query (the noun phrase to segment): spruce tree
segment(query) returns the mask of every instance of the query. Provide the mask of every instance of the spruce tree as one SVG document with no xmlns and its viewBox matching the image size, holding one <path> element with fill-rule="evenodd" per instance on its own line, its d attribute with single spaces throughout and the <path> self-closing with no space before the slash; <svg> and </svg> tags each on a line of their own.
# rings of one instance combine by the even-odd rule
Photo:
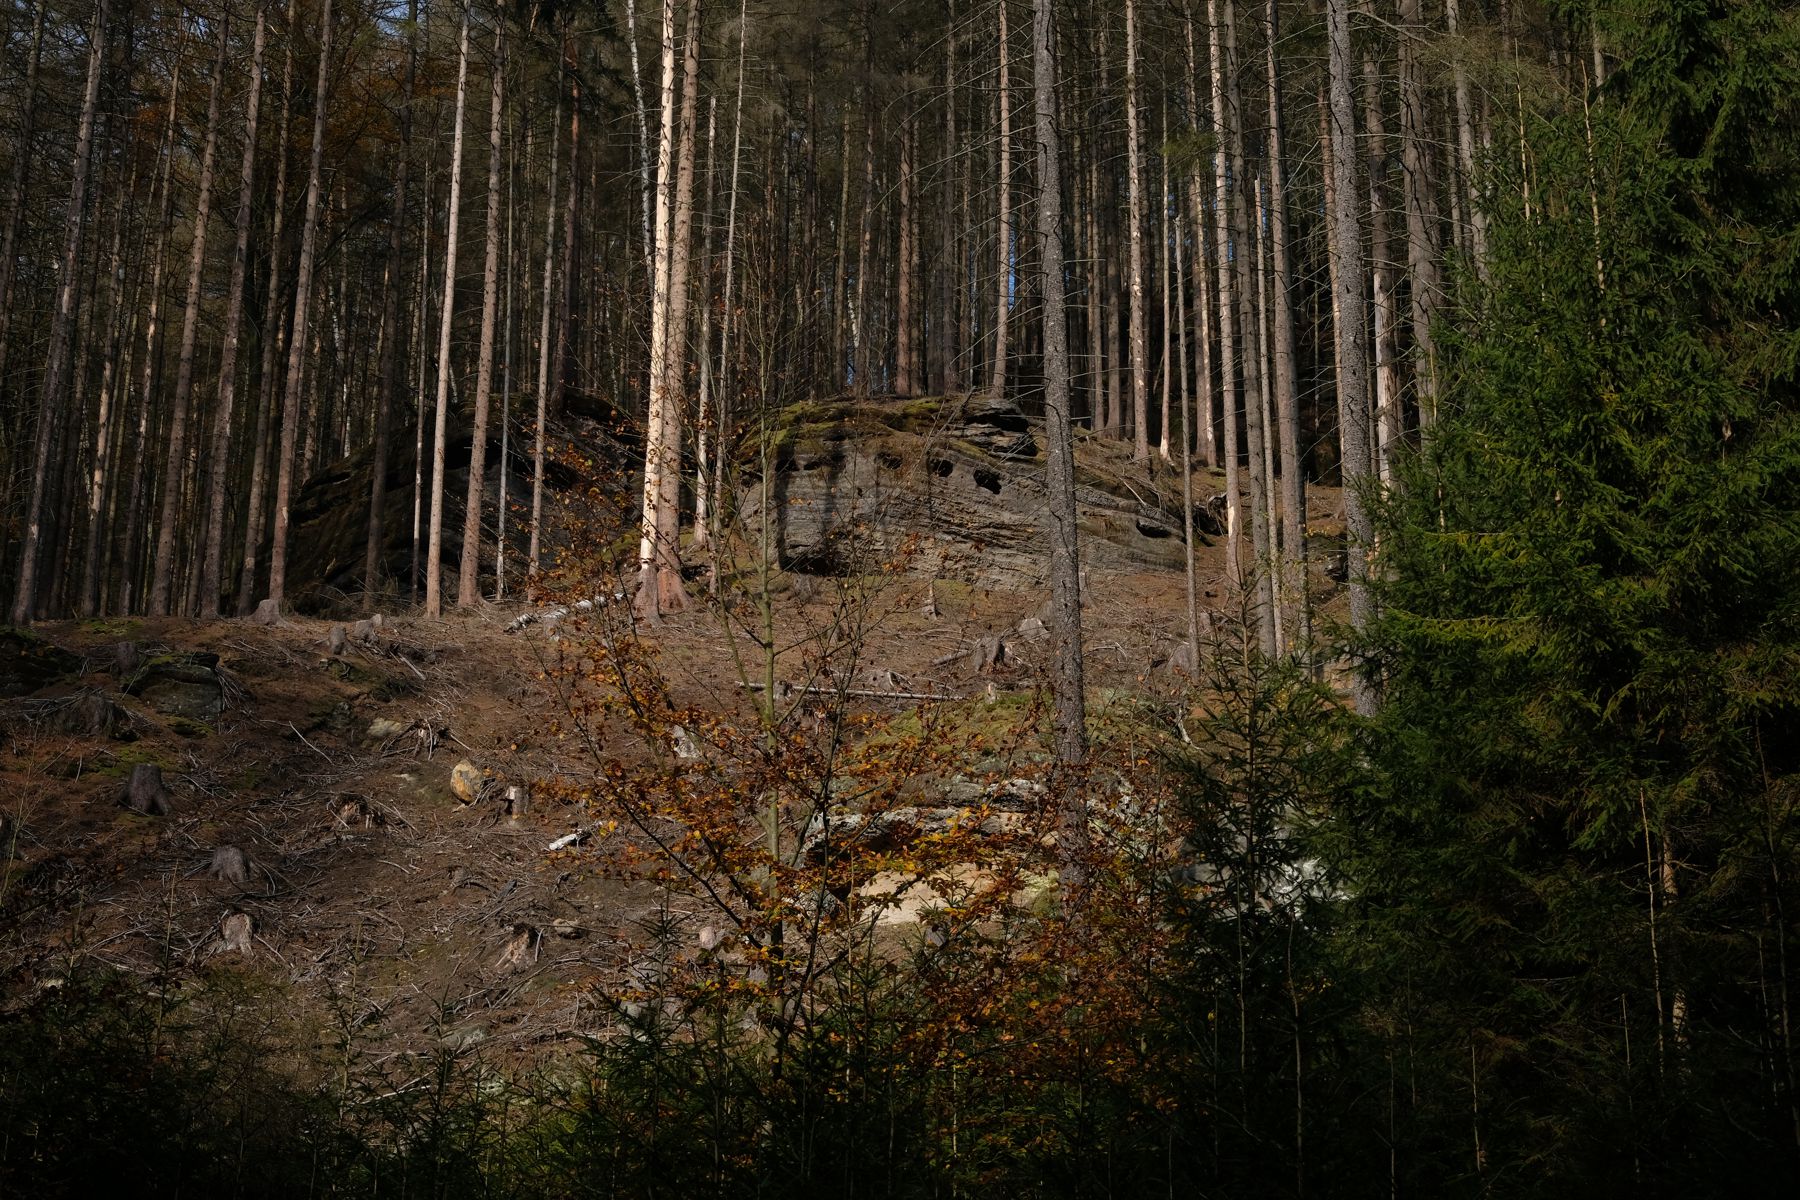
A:
<svg viewBox="0 0 1800 1200">
<path fill-rule="evenodd" d="M 1800 22 L 1775 3 L 1738 3 L 1575 11 L 1571 27 L 1593 27 L 1620 62 L 1600 87 L 1574 86 L 1523 119 L 1494 168 L 1486 286 L 1472 284 L 1445 344 L 1441 424 L 1380 515 L 1379 616 L 1364 649 L 1385 703 L 1370 732 L 1380 787 L 1347 805 L 1345 859 L 1358 895 L 1354 962 L 1378 987 L 1370 1025 L 1393 1029 L 1411 1084 L 1399 1088 L 1399 1176 L 1434 1188 L 1456 1178 L 1492 1190 L 1540 1194 L 1544 1184 L 1753 1191 L 1791 1173 L 1800 1149 L 1790 1012 L 1800 891 L 1800 421 L 1796 414 L 1800 327 Z"/>
</svg>

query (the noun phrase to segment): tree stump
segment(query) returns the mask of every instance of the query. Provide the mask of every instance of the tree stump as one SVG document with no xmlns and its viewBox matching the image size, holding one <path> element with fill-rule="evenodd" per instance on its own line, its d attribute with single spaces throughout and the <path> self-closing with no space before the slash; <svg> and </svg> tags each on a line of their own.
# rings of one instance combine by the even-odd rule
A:
<svg viewBox="0 0 1800 1200">
<path fill-rule="evenodd" d="M 220 925 L 220 941 L 217 948 L 217 952 L 232 952 L 247 956 L 252 955 L 252 940 L 254 933 L 254 924 L 249 914 L 239 911 L 233 911 L 225 916 Z"/>
<path fill-rule="evenodd" d="M 990 674 L 1005 661 L 1006 651 L 1004 638 L 996 636 L 984 636 L 976 641 L 968 657 L 968 667 L 980 674 Z"/>
<path fill-rule="evenodd" d="M 520 923 L 513 926 L 503 951 L 496 965 L 501 970 L 520 970 L 536 962 L 541 935 L 538 930 L 529 924 Z"/>
<path fill-rule="evenodd" d="M 160 766 L 149 763 L 135 764 L 129 778 L 121 792 L 120 801 L 134 811 L 148 815 L 162 816 L 169 814 L 172 795 L 164 783 Z"/>
<path fill-rule="evenodd" d="M 248 882 L 253 871 L 253 863 L 245 851 L 234 845 L 223 845 L 216 848 L 211 857 L 207 871 L 212 878 L 225 882 L 241 885 Z"/>
</svg>

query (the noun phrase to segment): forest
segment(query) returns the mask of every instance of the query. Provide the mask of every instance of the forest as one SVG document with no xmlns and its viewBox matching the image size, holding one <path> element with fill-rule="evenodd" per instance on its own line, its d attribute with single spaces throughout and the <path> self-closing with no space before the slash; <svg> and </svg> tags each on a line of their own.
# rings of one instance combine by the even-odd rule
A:
<svg viewBox="0 0 1800 1200">
<path fill-rule="evenodd" d="M 1242 0 L 254 0 L 4 0 L 0 7 L 0 888 L 0 1195 L 949 1196 L 1791 1196 L 1800 1185 L 1800 575 L 1800 10 L 1777 0 Z"/>
</svg>

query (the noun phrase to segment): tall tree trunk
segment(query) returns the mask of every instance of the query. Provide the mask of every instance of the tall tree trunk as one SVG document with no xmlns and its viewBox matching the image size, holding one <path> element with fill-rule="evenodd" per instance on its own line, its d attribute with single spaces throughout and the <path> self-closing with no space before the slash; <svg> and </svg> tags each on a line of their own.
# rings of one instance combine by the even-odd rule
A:
<svg viewBox="0 0 1800 1200">
<path fill-rule="evenodd" d="M 258 393 L 244 540 L 237 597 L 237 611 L 247 614 L 256 603 L 257 565 L 266 510 L 269 429 L 273 419 L 277 382 L 286 325 L 282 318 L 284 238 L 288 167 L 288 151 L 295 64 L 295 0 L 288 0 L 285 19 L 287 44 L 282 95 L 275 141 L 277 168 L 272 207 L 271 249 L 268 288 L 263 312 Z"/>
<path fill-rule="evenodd" d="M 216 617 L 220 613 L 225 512 L 229 477 L 229 461 L 237 382 L 237 368 L 253 220 L 258 132 L 267 36 L 265 0 L 258 0 L 246 107 L 235 242 L 221 346 L 212 442 L 207 467 L 207 505 L 198 611 L 202 618 Z"/>
<path fill-rule="evenodd" d="M 391 461 L 392 424 L 401 386 L 402 364 L 399 310 L 408 275 L 404 262 L 418 49 L 418 0 L 408 0 L 407 66 L 401 101 L 400 133 L 389 227 L 389 244 L 381 315 L 373 458 L 368 527 L 363 575 L 364 594 L 371 597 L 380 588 L 382 552 L 386 534 L 387 479 Z"/>
<path fill-rule="evenodd" d="M 1447 30 L 1452 42 L 1452 74 L 1455 102 L 1458 153 L 1469 221 L 1470 250 L 1479 276 L 1485 281 L 1487 269 L 1487 215 L 1477 183 L 1475 126 L 1465 59 L 1466 47 L 1460 43 L 1460 0 L 1444 0 Z"/>
<path fill-rule="evenodd" d="M 139 171 L 134 159 L 126 184 L 117 197 L 111 246 L 107 257 L 109 280 L 109 308 L 108 335 L 94 427 L 94 450 L 90 466 L 85 525 L 87 534 L 81 578 L 75 604 L 78 615 L 88 619 L 98 614 L 101 550 L 107 539 L 104 515 L 115 443 L 114 429 L 118 395 L 129 392 L 129 353 L 119 362 L 123 341 L 130 336 L 122 252 L 128 204 L 134 193 Z"/>
<path fill-rule="evenodd" d="M 915 395 L 919 385 L 916 351 L 917 336 L 913 321 L 916 298 L 916 277 L 917 255 L 915 235 L 914 174 L 915 121 L 910 114 L 902 122 L 899 174 L 899 208 L 896 334 L 896 368 L 895 393 L 904 396 Z"/>
<path fill-rule="evenodd" d="M 1161 182 L 1158 198 L 1159 220 L 1159 273 L 1162 293 L 1161 402 L 1158 454 L 1165 464 L 1171 462 L 1174 421 L 1173 407 L 1179 381 L 1174 372 L 1173 340 L 1178 327 L 1174 319 L 1175 297 L 1171 289 L 1180 285 L 1171 272 L 1171 241 L 1179 236 L 1178 223 L 1171 211 L 1171 179 L 1169 155 L 1162 156 Z M 1169 138 L 1167 101 L 1162 106 L 1162 142 L 1167 145 Z"/>
<path fill-rule="evenodd" d="M 1064 282 L 1059 138 L 1056 123 L 1053 0 L 1033 0 L 1033 51 L 1038 180 L 1037 214 L 1044 308 L 1044 365 L 1050 577 L 1056 645 L 1054 726 L 1057 757 L 1065 770 L 1058 827 L 1062 879 L 1066 898 L 1074 898 L 1086 876 L 1087 826 L 1085 805 L 1077 774 L 1086 757 L 1079 556 Z"/>
<path fill-rule="evenodd" d="M 446 212 L 446 249 L 439 333 L 435 411 L 424 602 L 425 616 L 435 619 L 441 616 L 442 534 L 448 417 L 451 396 L 452 342 L 458 262 L 461 179 L 464 146 L 471 11 L 470 4 L 465 0 L 462 11 L 456 103 L 454 118 L 448 204 Z"/>
<path fill-rule="evenodd" d="M 528 588 L 538 575 L 540 563 L 546 426 L 552 380 L 552 323 L 556 291 L 555 287 L 557 188 L 560 153 L 559 142 L 563 111 L 563 90 L 559 81 L 556 106 L 552 123 L 552 142 L 549 156 L 550 170 L 547 191 L 544 244 L 542 310 L 539 337 L 539 354 L 533 450 L 532 501 L 527 558 Z"/>
<path fill-rule="evenodd" d="M 1140 461 L 1148 460 L 1149 394 L 1150 381 L 1148 355 L 1143 234 L 1145 221 L 1139 123 L 1138 54 L 1135 0 L 1125 0 L 1126 61 L 1125 72 L 1126 89 L 1129 292 L 1129 327 L 1132 395 L 1133 457 Z"/>
<path fill-rule="evenodd" d="M 1367 627 L 1374 613 L 1368 582 L 1373 530 L 1363 491 L 1368 481 L 1368 371 L 1364 348 L 1366 331 L 1363 315 L 1363 263 L 1356 200 L 1353 60 L 1347 0 L 1326 0 L 1332 200 L 1330 212 L 1340 453 L 1347 532 L 1347 555 L 1351 625 L 1358 630 Z M 1366 680 L 1358 677 L 1353 687 L 1358 711 L 1372 712 L 1375 698 Z"/>
<path fill-rule="evenodd" d="M 295 449 L 303 414 L 303 381 L 322 185 L 321 172 L 329 93 L 329 73 L 333 28 L 331 0 L 324 0 L 321 7 L 319 61 L 307 194 L 296 280 L 292 333 L 288 341 L 288 366 L 278 454 L 276 492 L 271 549 L 269 598 L 278 612 L 285 599 L 285 580 Z"/>
<path fill-rule="evenodd" d="M 724 319 L 721 334 L 720 369 L 720 406 L 715 422 L 717 430 L 717 451 L 713 464 L 710 491 L 715 498 L 722 496 L 727 445 L 726 436 L 731 427 L 731 413 L 725 402 L 733 393 L 733 341 L 736 330 L 735 275 L 738 200 L 739 196 L 747 31 L 747 0 L 740 0 L 739 47 L 730 186 L 726 231 L 723 301 Z M 713 572 L 713 588 L 718 588 L 719 572 Z M 714 515 L 723 515 L 720 506 L 715 504 Z M 714 539 L 713 532 L 708 532 L 709 541 Z"/>
<path fill-rule="evenodd" d="M 1304 539 L 1305 484 L 1299 450 L 1299 412 L 1292 309 L 1292 271 L 1289 242 L 1283 119 L 1276 47 L 1280 39 L 1277 1 L 1265 0 L 1264 18 L 1268 85 L 1269 243 L 1272 262 L 1272 366 L 1279 430 L 1281 538 L 1279 604 L 1290 650 L 1304 648 L 1310 639 Z"/>
<path fill-rule="evenodd" d="M 149 616 L 164 616 L 170 612 L 176 548 L 176 529 L 187 451 L 188 413 L 192 395 L 195 352 L 216 155 L 222 84 L 228 46 L 230 24 L 228 12 L 218 19 L 218 46 L 213 67 L 193 223 L 188 278 L 167 449 L 163 474 L 163 490 L 148 608 Z"/>
<path fill-rule="evenodd" d="M 714 199 L 717 98 L 709 96 L 703 194 L 701 203 L 702 227 L 701 274 L 697 344 L 699 372 L 695 429 L 695 454 L 693 544 L 696 550 L 706 550 L 710 544 L 710 474 L 713 428 L 716 418 L 713 408 L 714 374 L 712 347 L 712 294 L 714 270 Z"/>
<path fill-rule="evenodd" d="M 639 616 L 649 621 L 686 607 L 688 599 L 681 577 L 679 538 L 680 436 L 686 364 L 686 314 L 691 235 L 699 60 L 698 0 L 689 0 L 679 123 L 676 108 L 676 0 L 664 0 L 662 141 L 659 146 L 656 222 L 658 276 L 667 282 L 654 296 L 649 426 L 646 440 L 639 584 L 634 606 Z"/>
<path fill-rule="evenodd" d="M 1209 34 L 1209 58 L 1214 137 L 1214 202 L 1216 286 L 1223 436 L 1222 454 L 1226 477 L 1227 511 L 1227 573 L 1234 586 L 1241 586 L 1243 579 L 1240 550 L 1241 520 L 1237 410 L 1238 349 L 1235 339 L 1235 291 L 1232 276 L 1232 262 L 1241 252 L 1241 246 L 1233 245 L 1230 222 L 1231 202 L 1228 149 L 1231 143 L 1230 114 L 1226 100 L 1227 55 L 1219 0 L 1208 0 Z"/>
<path fill-rule="evenodd" d="M 71 357 L 70 341 L 85 227 L 86 194 L 91 164 L 94 126 L 102 72 L 105 66 L 110 0 L 98 0 L 91 30 L 86 82 L 73 159 L 69 205 L 65 218 L 65 239 L 45 372 L 38 405 L 31 482 L 10 621 L 15 625 L 28 624 L 37 608 L 37 561 L 45 504 L 53 499 L 45 494 L 51 454 L 61 414 L 69 405 L 65 392 Z"/>
<path fill-rule="evenodd" d="M 499 273 L 503 83 L 506 53 L 504 16 L 495 15 L 495 41 L 491 85 L 488 192 L 482 310 L 472 442 L 459 573 L 458 607 L 471 607 L 480 599 L 478 581 L 481 545 L 481 520 L 499 294 Z M 503 493 L 498 502 L 505 505 Z"/>
<path fill-rule="evenodd" d="M 1253 241 L 1248 227 L 1256 202 L 1245 190 L 1252 186 L 1244 152 L 1243 114 L 1237 82 L 1238 60 L 1234 0 L 1223 0 L 1223 34 L 1226 49 L 1224 91 L 1231 158 L 1232 200 L 1229 204 L 1239 337 L 1238 364 L 1242 375 L 1253 560 L 1253 615 L 1260 648 L 1267 657 L 1276 653 L 1267 442 L 1262 400 L 1262 356 L 1253 338 L 1261 322 L 1252 315 L 1258 310 Z"/>
<path fill-rule="evenodd" d="M 638 128 L 641 228 L 644 243 L 642 250 L 647 282 L 652 290 L 656 285 L 654 257 L 655 239 L 651 226 L 653 181 L 646 111 L 637 40 L 635 0 L 626 0 L 627 26 L 626 31 L 635 115 Z"/>
<path fill-rule="evenodd" d="M 12 297 L 18 254 L 18 234 L 20 229 L 28 170 L 34 157 L 31 151 L 35 127 L 38 81 L 48 0 L 37 0 L 34 9 L 14 160 L 8 188 L 4 230 L 0 234 L 0 396 L 5 392 L 13 316 Z"/>
<path fill-rule="evenodd" d="M 1395 302 L 1397 284 L 1392 265 L 1392 247 L 1389 233 L 1385 184 L 1388 156 L 1379 69 L 1373 53 L 1364 48 L 1363 70 L 1370 242 L 1370 268 L 1373 289 L 1374 397 L 1375 436 L 1372 448 L 1373 463 L 1384 485 L 1390 480 L 1393 455 L 1401 430 Z"/>
<path fill-rule="evenodd" d="M 1009 348 L 1009 323 L 1013 262 L 1013 220 L 1011 191 L 1012 153 L 1009 41 L 1006 0 L 998 0 L 998 90 L 996 99 L 998 118 L 997 241 L 996 307 L 993 355 L 988 390 L 995 397 L 1004 396 Z"/>
<path fill-rule="evenodd" d="M 1420 428 L 1426 431 L 1435 423 L 1438 391 L 1435 341 L 1432 328 L 1441 289 L 1439 270 L 1439 216 L 1432 178 L 1429 116 L 1426 110 L 1426 84 L 1420 30 L 1422 19 L 1420 0 L 1400 0 L 1400 43 L 1402 182 L 1408 246 L 1410 321 L 1413 339 L 1415 392 Z"/>
</svg>

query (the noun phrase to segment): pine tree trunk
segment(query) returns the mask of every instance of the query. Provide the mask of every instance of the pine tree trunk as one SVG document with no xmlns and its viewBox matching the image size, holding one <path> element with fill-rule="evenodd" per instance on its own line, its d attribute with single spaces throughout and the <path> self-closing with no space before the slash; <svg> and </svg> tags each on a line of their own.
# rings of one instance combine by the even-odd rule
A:
<svg viewBox="0 0 1800 1200">
<path fill-rule="evenodd" d="M 1378 68 L 1374 55 L 1366 50 L 1363 60 L 1364 108 L 1368 162 L 1367 171 L 1370 241 L 1370 267 L 1373 291 L 1372 315 L 1374 354 L 1374 406 L 1375 436 L 1372 449 L 1373 463 L 1384 485 L 1390 481 L 1393 454 L 1400 432 L 1395 310 L 1396 283 L 1392 267 L 1392 249 L 1387 220 L 1387 203 L 1384 184 L 1387 172 L 1387 145 Z"/>
<path fill-rule="evenodd" d="M 537 576 L 540 566 L 546 426 L 552 380 L 552 325 L 556 291 L 555 287 L 557 188 L 560 153 L 559 143 L 563 112 L 563 91 L 559 81 L 556 106 L 552 122 L 552 142 L 549 156 L 550 170 L 547 191 L 544 244 L 542 309 L 539 337 L 539 354 L 533 452 L 532 501 L 527 558 L 528 586 Z"/>
<path fill-rule="evenodd" d="M 267 507 L 267 465 L 269 454 L 269 430 L 273 420 L 278 377 L 288 324 L 282 319 L 283 271 L 289 139 L 295 63 L 295 1 L 289 0 L 285 19 L 287 44 L 282 95 L 275 142 L 277 167 L 272 206 L 271 250 L 267 296 L 263 314 L 257 410 L 237 603 L 238 614 L 248 614 L 257 604 L 257 565 Z"/>
<path fill-rule="evenodd" d="M 48 0 L 37 0 L 33 13 L 31 39 L 23 87 L 14 161 L 8 188 L 4 230 L 0 234 L 0 397 L 5 393 L 13 317 L 12 300 L 18 254 L 18 235 L 22 218 L 28 169 L 34 157 L 31 152 L 37 109 L 37 95 L 45 22 Z"/>
<path fill-rule="evenodd" d="M 1487 216 L 1477 184 L 1476 139 L 1468 75 L 1464 63 L 1465 47 L 1459 43 L 1460 23 L 1460 0 L 1444 0 L 1447 30 L 1452 42 L 1452 74 L 1455 102 L 1458 153 L 1466 199 L 1471 254 L 1480 277 L 1486 280 L 1487 236 Z"/>
<path fill-rule="evenodd" d="M 458 607 L 471 607 L 481 599 L 478 582 L 482 538 L 481 527 L 485 468 L 494 368 L 496 325 L 498 311 L 501 190 L 501 156 L 503 105 L 503 83 L 506 53 L 503 18 L 496 17 L 491 87 L 486 242 L 483 276 L 483 296 L 472 443 L 459 573 Z M 498 502 L 505 504 L 503 493 Z"/>
<path fill-rule="evenodd" d="M 213 67 L 193 223 L 189 269 L 175 390 L 171 403 L 170 427 L 163 473 L 163 490 L 148 608 L 149 616 L 165 616 L 170 612 L 176 548 L 176 526 L 185 465 L 197 332 L 216 156 L 221 94 L 230 27 L 228 14 L 218 19 L 218 47 Z"/>
<path fill-rule="evenodd" d="M 1234 586 L 1242 586 L 1243 576 L 1240 551 L 1241 523 L 1237 410 L 1237 376 L 1238 350 L 1235 340 L 1235 297 L 1231 262 L 1236 256 L 1230 227 L 1231 195 L 1228 168 L 1228 148 L 1231 144 L 1230 115 L 1226 99 L 1226 76 L 1231 67 L 1227 62 L 1219 0 L 1208 0 L 1209 34 L 1209 58 L 1214 137 L 1214 203 L 1216 286 L 1223 436 L 1222 455 L 1226 478 L 1227 510 L 1226 551 L 1228 576 Z"/>
<path fill-rule="evenodd" d="M 1244 151 L 1243 113 L 1236 81 L 1238 64 L 1234 0 L 1223 0 L 1226 75 L 1224 89 L 1231 158 L 1232 198 L 1230 213 L 1239 336 L 1238 363 L 1241 373 L 1249 489 L 1254 597 L 1251 610 L 1262 654 L 1272 657 L 1276 649 L 1267 441 L 1262 388 L 1263 362 L 1257 343 L 1252 340 L 1262 323 L 1255 275 L 1256 257 L 1249 225 L 1257 204 L 1245 191 L 1252 186 Z"/>
<path fill-rule="evenodd" d="M 319 67 L 315 98 L 314 121 L 307 193 L 296 279 L 292 332 L 288 340 L 288 366 L 277 462 L 277 480 L 271 546 L 269 598 L 278 612 L 284 602 L 287 547 L 296 445 L 304 416 L 303 393 L 306 354 L 309 343 L 309 319 L 322 187 L 321 171 L 329 93 L 329 71 L 333 28 L 331 0 L 323 0 L 320 18 Z"/>
<path fill-rule="evenodd" d="M 717 120 L 717 96 L 709 96 L 702 205 L 702 238 L 698 335 L 699 373 L 695 430 L 695 454 L 693 544 L 696 551 L 709 548 L 711 510 L 710 471 L 716 415 L 713 410 L 714 374 L 712 347 L 712 294 L 714 270 L 713 234 L 715 223 L 713 214 Z"/>
<path fill-rule="evenodd" d="M 446 213 L 446 249 L 438 344 L 437 375 L 427 547 L 424 610 L 428 619 L 442 616 L 442 536 L 446 456 L 452 365 L 452 340 L 458 260 L 461 175 L 464 151 L 471 8 L 466 0 L 462 10 L 456 102 L 453 129 L 449 195 Z"/>
<path fill-rule="evenodd" d="M 123 237 L 127 220 L 127 205 L 134 193 L 139 171 L 134 159 L 126 185 L 119 193 L 115 207 L 113 235 L 107 260 L 110 282 L 108 336 L 94 428 L 94 451 L 90 467 L 86 514 L 87 539 L 83 555 L 83 568 L 76 600 L 77 616 L 92 619 L 98 612 L 101 550 L 107 539 L 104 513 L 114 452 L 117 397 L 129 390 L 129 353 L 122 364 L 118 361 L 124 340 L 131 335 L 124 291 Z"/>
<path fill-rule="evenodd" d="M 372 598 L 381 585 L 381 558 L 385 540 L 388 473 L 391 461 L 392 425 L 401 387 L 402 364 L 399 310 L 405 287 L 405 229 L 407 216 L 418 49 L 418 0 L 408 0 L 407 70 L 401 98 L 400 133 L 389 227 L 389 245 L 380 323 L 380 355 L 377 369 L 375 427 L 368 528 L 363 575 L 364 593 Z"/>
<path fill-rule="evenodd" d="M 1058 825 L 1060 869 L 1066 901 L 1072 901 L 1086 876 L 1087 828 L 1085 803 L 1076 774 L 1086 758 L 1079 553 L 1064 282 L 1059 139 L 1056 124 L 1053 0 L 1033 0 L 1033 56 L 1038 177 L 1037 218 L 1043 290 L 1047 497 L 1050 548 L 1050 577 L 1056 642 L 1054 739 L 1059 763 L 1066 769 Z"/>
<path fill-rule="evenodd" d="M 1422 17 L 1419 0 L 1400 0 L 1400 45 L 1402 180 L 1408 247 L 1410 319 L 1413 340 L 1415 394 L 1420 428 L 1427 431 L 1435 423 L 1438 391 L 1435 341 L 1432 328 L 1442 288 L 1439 273 L 1439 216 L 1431 170 L 1430 130 L 1425 97 L 1425 68 L 1419 34 Z"/>
<path fill-rule="evenodd" d="M 235 242 L 220 355 L 213 433 L 204 489 L 207 510 L 204 530 L 198 612 L 202 618 L 216 617 L 220 613 L 225 512 L 229 477 L 229 463 L 237 381 L 236 377 L 249 257 L 249 243 L 253 223 L 258 129 L 267 37 L 266 7 L 258 0 L 245 119 Z"/>
<path fill-rule="evenodd" d="M 110 7 L 109 0 L 99 0 L 93 19 L 84 95 L 73 158 L 69 206 L 65 216 L 65 239 L 45 373 L 37 411 L 32 474 L 10 622 L 22 626 L 36 616 L 38 555 L 45 505 L 62 499 L 45 495 L 50 460 L 62 414 L 69 405 L 66 392 L 71 353 L 69 346 L 84 235 L 87 188 L 91 165 L 94 127 L 102 73 L 105 65 Z"/>
<path fill-rule="evenodd" d="M 1299 454 L 1299 412 L 1292 309 L 1293 281 L 1289 242 L 1283 121 L 1276 47 L 1280 40 L 1277 0 L 1265 0 L 1265 36 L 1268 85 L 1269 241 L 1272 263 L 1272 368 L 1279 430 L 1281 539 L 1279 603 L 1290 650 L 1303 648 L 1310 639 L 1304 538 L 1305 482 Z"/>
<path fill-rule="evenodd" d="M 896 334 L 896 376 L 894 390 L 900 396 L 911 396 L 917 392 L 919 382 L 915 352 L 917 335 L 913 323 L 916 288 L 915 278 L 917 259 L 915 239 L 914 176 L 914 123 L 910 115 L 902 123 L 898 205 L 899 209 Z"/>
<path fill-rule="evenodd" d="M 1138 57 L 1135 0 L 1125 0 L 1126 61 L 1125 70 L 1127 133 L 1127 200 L 1129 279 L 1129 325 L 1134 459 L 1142 462 L 1148 459 L 1149 394 L 1150 380 L 1148 353 L 1143 234 L 1145 222 L 1139 120 Z"/>
<path fill-rule="evenodd" d="M 1010 296 L 1013 266 L 1013 220 L 1011 191 L 1012 149 L 1009 43 L 1007 0 L 998 0 L 998 89 L 996 98 L 998 127 L 997 220 L 997 244 L 996 301 L 993 356 L 988 385 L 988 392 L 997 398 L 1005 395 L 1009 337 Z"/>
<path fill-rule="evenodd" d="M 1365 346 L 1366 327 L 1363 316 L 1363 263 L 1356 202 L 1354 92 L 1348 0 L 1326 0 L 1329 83 L 1329 139 L 1331 154 L 1331 230 L 1340 456 L 1347 531 L 1347 556 L 1351 625 L 1358 630 L 1367 627 L 1373 615 L 1368 554 L 1373 544 L 1373 527 L 1363 496 L 1369 471 L 1368 417 L 1369 383 Z M 1375 700 L 1367 683 L 1359 677 L 1353 687 L 1358 711 L 1372 712 Z"/>
</svg>

